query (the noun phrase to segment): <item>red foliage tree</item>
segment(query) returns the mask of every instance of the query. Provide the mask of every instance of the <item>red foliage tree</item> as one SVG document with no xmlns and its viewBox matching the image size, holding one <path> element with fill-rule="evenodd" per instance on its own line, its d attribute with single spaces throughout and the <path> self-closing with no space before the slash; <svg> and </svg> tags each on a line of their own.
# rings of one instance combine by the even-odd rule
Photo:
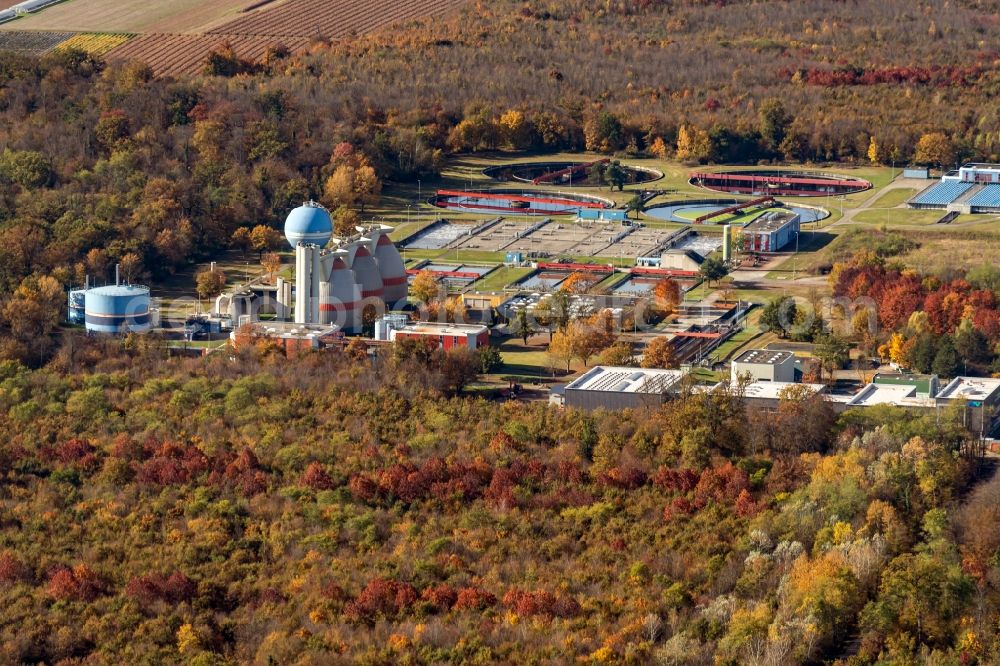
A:
<svg viewBox="0 0 1000 666">
<path fill-rule="evenodd" d="M 698 482 L 699 478 L 699 474 L 693 470 L 689 469 L 676 470 L 661 466 L 652 477 L 653 484 L 657 487 L 670 493 L 687 493 L 694 489 Z"/>
<path fill-rule="evenodd" d="M 749 483 L 747 473 L 728 462 L 721 466 L 704 470 L 694 490 L 694 502 L 696 506 L 703 506 L 709 501 L 725 504 L 734 503 L 741 491 L 748 489 Z"/>
<path fill-rule="evenodd" d="M 625 467 L 614 467 L 601 474 L 597 480 L 600 485 L 626 490 L 633 490 L 641 487 L 646 484 L 647 477 L 646 473 L 637 467 L 627 466 Z"/>
<path fill-rule="evenodd" d="M 556 465 L 554 476 L 556 479 L 565 483 L 578 484 L 586 483 L 587 475 L 577 462 L 566 460 L 562 460 Z"/>
<path fill-rule="evenodd" d="M 207 457 L 197 447 L 173 442 L 164 442 L 156 447 L 151 457 L 139 466 L 137 473 L 137 479 L 140 483 L 159 486 L 185 484 L 209 468 Z"/>
<path fill-rule="evenodd" d="M 417 591 L 411 585 L 390 579 L 380 578 L 373 578 L 356 598 L 345 606 L 344 613 L 350 621 L 361 623 L 372 623 L 379 617 L 391 619 L 399 617 L 411 609 L 418 599 Z"/>
<path fill-rule="evenodd" d="M 262 469 L 258 459 L 249 447 L 244 447 L 239 455 L 235 456 L 223 454 L 216 457 L 213 464 L 214 470 L 209 478 L 209 482 L 219 485 L 228 485 L 234 487 L 246 497 L 250 497 L 263 492 L 267 489 L 267 476 Z"/>
<path fill-rule="evenodd" d="M 468 610 L 472 610 L 481 611 L 493 606 L 497 603 L 496 597 L 488 591 L 478 587 L 472 586 L 467 586 L 458 590 L 457 597 L 453 607 L 455 611 Z"/>
<path fill-rule="evenodd" d="M 176 571 L 169 576 L 158 573 L 154 573 L 133 577 L 127 584 L 125 590 L 126 595 L 134 598 L 140 602 L 147 605 L 159 600 L 174 603 L 189 601 L 194 597 L 197 588 L 194 582 L 182 573 Z"/>
<path fill-rule="evenodd" d="M 751 517 L 757 514 L 761 509 L 760 505 L 754 501 L 751 495 L 747 489 L 742 489 L 735 503 L 735 512 L 741 517 Z"/>
<path fill-rule="evenodd" d="M 503 599 L 503 605 L 522 616 L 544 615 L 542 616 L 567 618 L 577 616 L 581 610 L 579 603 L 572 597 L 565 595 L 558 595 L 544 590 L 528 591 L 512 588 L 505 595 Z"/>
<path fill-rule="evenodd" d="M 499 469 L 494 472 L 489 486 L 484 493 L 484 497 L 489 505 L 500 511 L 505 511 L 515 506 L 516 503 L 513 491 L 515 483 L 515 476 L 509 469 Z"/>
<path fill-rule="evenodd" d="M 458 598 L 458 593 L 455 588 L 447 584 L 441 584 L 430 587 L 424 589 L 421 594 L 421 599 L 429 603 L 434 610 L 441 613 L 449 611 L 456 602 Z"/>
<path fill-rule="evenodd" d="M 665 507 L 663 515 L 665 520 L 669 520 L 677 516 L 692 514 L 695 510 L 694 505 L 685 497 L 679 496 L 674 498 L 667 507 Z"/>
<path fill-rule="evenodd" d="M 11 550 L 6 550 L 0 553 L 0 583 L 11 583 L 29 580 L 31 575 L 30 571 L 18 557 Z"/>
<path fill-rule="evenodd" d="M 902 279 L 884 290 L 878 303 L 878 317 L 884 327 L 889 330 L 895 330 L 905 324 L 909 318 L 923 303 L 924 295 L 920 283 L 914 279 Z"/>
<path fill-rule="evenodd" d="M 102 582 L 94 571 L 84 564 L 80 564 L 71 569 L 64 566 L 58 567 L 50 574 L 46 589 L 47 594 L 55 600 L 92 601 L 99 595 L 103 588 Z"/>
<path fill-rule="evenodd" d="M 328 490 L 333 489 L 335 485 L 333 480 L 320 463 L 316 462 L 311 462 L 303 474 L 301 483 L 306 486 L 314 490 Z"/>
<path fill-rule="evenodd" d="M 361 473 L 352 477 L 348 485 L 355 497 L 365 502 L 388 504 L 398 501 L 408 504 L 431 496 L 443 502 L 478 498 L 492 479 L 493 470 L 483 461 L 446 463 L 442 458 L 431 458 L 419 467 L 409 462 L 395 464 L 372 475 Z"/>
</svg>

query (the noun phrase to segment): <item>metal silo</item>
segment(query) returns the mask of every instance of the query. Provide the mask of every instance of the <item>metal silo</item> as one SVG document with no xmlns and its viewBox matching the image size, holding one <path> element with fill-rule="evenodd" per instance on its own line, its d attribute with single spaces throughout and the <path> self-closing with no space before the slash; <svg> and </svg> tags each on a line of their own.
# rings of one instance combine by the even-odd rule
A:
<svg viewBox="0 0 1000 666">
<path fill-rule="evenodd" d="M 329 269 L 326 273 L 326 282 L 321 284 L 320 322 L 338 324 L 345 333 L 359 333 L 361 328 L 362 289 L 348 265 L 349 253 L 345 250 L 337 250 L 324 256 L 324 270 L 329 264 Z M 326 293 L 322 290 L 323 284 L 329 285 Z"/>
<path fill-rule="evenodd" d="M 350 267 L 354 274 L 355 281 L 360 285 L 362 299 L 379 298 L 384 298 L 384 287 L 378 265 L 367 247 L 371 239 L 363 238 L 349 244 L 345 249 L 349 251 L 351 258 Z"/>
<path fill-rule="evenodd" d="M 378 265 L 384 288 L 384 300 L 390 308 L 398 308 L 404 306 L 408 293 L 408 279 L 404 263 L 400 254 L 388 235 L 394 228 L 382 225 L 379 229 L 370 231 L 375 239 L 373 253 L 374 258 Z"/>
<path fill-rule="evenodd" d="M 115 334 L 125 332 L 147 332 L 150 327 L 150 291 L 148 287 L 135 285 L 109 285 L 88 290 L 85 294 L 85 327 L 88 332 L 94 332 Z"/>
</svg>

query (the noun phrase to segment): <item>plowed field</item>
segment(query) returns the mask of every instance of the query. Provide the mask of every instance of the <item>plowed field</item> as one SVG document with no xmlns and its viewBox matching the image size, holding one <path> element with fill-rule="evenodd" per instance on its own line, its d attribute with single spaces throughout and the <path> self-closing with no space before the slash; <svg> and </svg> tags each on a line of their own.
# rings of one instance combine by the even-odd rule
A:
<svg viewBox="0 0 1000 666">
<path fill-rule="evenodd" d="M 221 44 L 228 41 L 240 57 L 255 61 L 261 58 L 269 46 L 282 44 L 293 51 L 300 49 L 308 43 L 308 38 L 228 35 L 185 35 L 147 34 L 139 36 L 109 52 L 106 57 L 117 60 L 140 60 L 150 65 L 156 75 L 193 75 L 201 72 L 208 53 Z"/>
<path fill-rule="evenodd" d="M 268 0 L 171 0 L 167 2 L 153 2 L 149 0 L 69 0 L 0 26 L 0 48 L 30 53 L 42 53 L 71 38 L 65 45 L 89 50 L 110 60 L 140 60 L 149 64 L 157 75 L 188 75 L 200 73 L 209 52 L 227 40 L 241 58 L 258 61 L 269 46 L 280 44 L 294 52 L 300 51 L 315 37 L 335 38 L 370 32 L 393 24 L 449 12 L 467 4 L 468 0 Z M 138 34 L 129 40 L 127 34 Z"/>
<path fill-rule="evenodd" d="M 254 3 L 254 0 L 177 0 L 161 1 L 139 0 L 69 0 L 1 25 L 0 30 L 18 30 L 141 33 L 151 32 L 199 34 L 237 16 L 240 10 Z"/>
<path fill-rule="evenodd" d="M 441 14 L 460 7 L 467 0 L 289 0 L 280 4 L 269 5 L 224 24 L 210 31 L 216 34 L 241 34 L 314 37 L 319 36 L 334 38 L 356 33 L 365 33 L 397 22 Z"/>
<path fill-rule="evenodd" d="M 25 54 L 40 55 L 54 48 L 61 43 L 75 35 L 71 32 L 44 32 L 22 31 L 7 31 L 0 34 L 0 50 L 12 51 Z"/>
</svg>

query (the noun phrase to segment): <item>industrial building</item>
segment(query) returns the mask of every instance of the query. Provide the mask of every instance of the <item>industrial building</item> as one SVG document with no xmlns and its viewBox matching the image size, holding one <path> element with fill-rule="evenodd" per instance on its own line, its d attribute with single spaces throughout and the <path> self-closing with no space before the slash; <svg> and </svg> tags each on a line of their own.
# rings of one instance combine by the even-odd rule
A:
<svg viewBox="0 0 1000 666">
<path fill-rule="evenodd" d="M 927 375 L 900 373 L 877 373 L 872 379 L 872 384 L 883 386 L 906 386 L 913 387 L 913 396 L 923 399 L 932 398 L 939 393 L 939 378 L 935 375 Z"/>
<path fill-rule="evenodd" d="M 672 369 L 648 369 L 627 367 L 597 366 L 555 392 L 562 395 L 562 402 L 565 406 L 586 409 L 616 409 L 658 406 L 673 398 L 679 391 L 686 371 Z"/>
<path fill-rule="evenodd" d="M 389 237 L 393 227 L 378 225 L 357 228 L 357 234 L 343 238 L 333 237 L 333 223 L 329 212 L 318 203 L 309 201 L 291 211 L 285 222 L 285 237 L 295 252 L 295 280 L 277 277 L 273 285 L 255 281 L 236 291 L 225 293 L 216 299 L 214 313 L 219 316 L 227 316 L 235 322 L 247 317 L 254 322 L 263 314 L 273 314 L 278 321 L 291 320 L 300 325 L 337 326 L 342 333 L 356 334 L 361 332 L 363 312 L 370 306 L 378 313 L 405 306 L 408 295 L 408 276 L 400 254 Z"/>
<path fill-rule="evenodd" d="M 787 391 L 793 387 L 804 387 L 817 394 L 826 394 L 826 386 L 821 384 L 811 384 L 784 382 L 758 381 L 743 387 L 743 397 L 748 409 L 771 410 L 776 409 L 783 398 L 787 395 Z"/>
<path fill-rule="evenodd" d="M 781 250 L 790 243 L 796 240 L 800 231 L 800 217 L 797 213 L 783 209 L 774 209 L 763 214 L 747 224 L 742 228 L 743 252 L 756 252 L 760 253 L 777 252 Z"/>
<path fill-rule="evenodd" d="M 386 226 L 358 228 L 359 234 L 349 238 L 333 238 L 333 225 L 329 213 L 320 205 L 310 201 L 292 211 L 286 221 L 285 236 L 296 251 L 294 319 L 297 324 L 336 324 L 346 333 L 358 333 L 361 329 L 363 308 L 372 303 L 380 310 L 404 306 L 408 293 L 407 274 L 401 256 L 388 236 L 394 228 Z M 324 248 L 332 238 L 336 247 L 329 249 Z"/>
<path fill-rule="evenodd" d="M 755 349 L 744 352 L 732 362 L 731 374 L 733 381 L 749 376 L 754 382 L 771 382 L 790 383 L 796 381 L 796 359 L 793 353 L 786 351 L 778 351 Z"/>
<path fill-rule="evenodd" d="M 704 261 L 704 257 L 693 250 L 687 249 L 671 249 L 661 253 L 659 262 L 656 267 L 663 269 L 691 272 L 697 272 Z"/>
<path fill-rule="evenodd" d="M 915 209 L 935 209 L 962 214 L 989 213 L 1000 212 L 1000 164 L 989 164 L 969 163 L 942 176 L 940 180 L 926 188 L 909 200 L 908 205 Z"/>
<path fill-rule="evenodd" d="M 125 333 L 144 333 L 150 330 L 153 325 L 150 292 L 148 287 L 140 285 L 121 284 L 116 266 L 116 284 L 91 288 L 88 282 L 83 289 L 74 289 L 69 292 L 67 306 L 67 319 L 70 323 L 83 325 L 88 333 L 120 334 Z"/>
<path fill-rule="evenodd" d="M 487 326 L 478 324 L 457 324 L 442 322 L 410 322 L 406 315 L 392 314 L 384 317 L 375 324 L 375 339 L 382 341 L 395 341 L 403 339 L 427 339 L 434 340 L 440 348 L 447 349 L 462 347 L 476 349 L 489 346 L 490 333 Z"/>
<path fill-rule="evenodd" d="M 249 334 L 251 338 L 256 337 L 266 338 L 282 347 L 288 357 L 307 350 L 314 350 L 342 342 L 343 335 L 337 325 L 299 324 L 291 322 L 250 322 L 233 330 L 230 334 L 230 338 L 234 345 L 238 344 L 240 336 L 247 333 L 244 327 L 250 326 Z"/>
</svg>

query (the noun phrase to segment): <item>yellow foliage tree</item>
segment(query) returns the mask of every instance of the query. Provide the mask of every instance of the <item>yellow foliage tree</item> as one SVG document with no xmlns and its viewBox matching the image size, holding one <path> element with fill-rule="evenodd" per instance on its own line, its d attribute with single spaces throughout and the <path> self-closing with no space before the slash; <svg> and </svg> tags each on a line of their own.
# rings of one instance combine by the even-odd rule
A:
<svg viewBox="0 0 1000 666">
<path fill-rule="evenodd" d="M 668 279 L 663 279 L 656 284 L 653 291 L 655 309 L 664 316 L 668 316 L 674 312 L 681 299 L 680 290 L 678 285 L 675 281 Z"/>
<path fill-rule="evenodd" d="M 419 272 L 414 278 L 410 286 L 410 294 L 416 301 L 428 304 L 437 300 L 439 295 L 440 290 L 437 279 L 431 271 L 424 270 Z"/>
<path fill-rule="evenodd" d="M 641 366 L 644 368 L 676 368 L 678 365 L 671 343 L 665 336 L 660 336 L 655 338 L 648 343 L 644 351 Z"/>
<path fill-rule="evenodd" d="M 361 218 L 358 212 L 345 206 L 341 206 L 336 210 L 334 218 L 334 231 L 337 236 L 344 237 L 348 237 L 355 234 L 355 230 L 361 223 Z"/>
<path fill-rule="evenodd" d="M 710 156 L 711 150 L 711 146 L 708 133 L 693 126 L 683 125 L 678 132 L 676 155 L 677 159 L 682 160 L 694 160 L 701 161 L 706 159 Z"/>
<path fill-rule="evenodd" d="M 274 275 L 280 269 L 282 261 L 280 255 L 274 252 L 270 252 L 263 255 L 261 259 L 261 264 L 267 272 L 269 281 Z"/>
<path fill-rule="evenodd" d="M 657 136 L 654 140 L 649 149 L 650 154 L 659 159 L 666 159 L 669 155 L 669 149 L 666 143 L 662 137 Z"/>
<path fill-rule="evenodd" d="M 531 139 L 531 125 L 523 112 L 519 110 L 511 109 L 502 114 L 499 119 L 498 126 L 502 143 L 509 148 L 516 150 L 522 150 L 530 147 Z"/>
<path fill-rule="evenodd" d="M 867 152 L 867 156 L 869 160 L 872 164 L 878 164 L 880 160 L 879 147 L 874 136 L 871 136 L 869 146 Z"/>
<path fill-rule="evenodd" d="M 211 298 L 218 295 L 224 289 L 226 282 L 225 274 L 221 270 L 217 269 L 201 272 L 196 277 L 196 290 L 200 298 Z"/>
<path fill-rule="evenodd" d="M 176 634 L 178 652 L 183 655 L 190 655 L 198 652 L 201 648 L 200 640 L 196 632 L 190 623 L 186 623 L 181 625 Z"/>
<path fill-rule="evenodd" d="M 570 365 L 572 360 L 575 356 L 575 352 L 572 341 L 571 334 L 567 331 L 557 331 L 552 334 L 547 353 L 554 368 L 557 363 L 561 366 L 564 362 L 566 372 L 570 372 Z"/>
<path fill-rule="evenodd" d="M 955 160 L 955 148 L 950 138 L 942 132 L 933 132 L 923 134 L 918 141 L 914 155 L 914 163 L 932 166 L 942 166 L 949 165 Z"/>
<path fill-rule="evenodd" d="M 354 205 L 357 201 L 354 184 L 356 167 L 346 164 L 339 165 L 325 182 L 323 190 L 324 202 L 328 207 L 337 208 L 342 206 L 349 207 Z"/>
<path fill-rule="evenodd" d="M 590 286 L 590 282 L 584 274 L 579 272 L 574 272 L 559 284 L 559 290 L 569 293 L 585 293 Z"/>
<path fill-rule="evenodd" d="M 801 618 L 810 617 L 816 619 L 821 636 L 830 637 L 834 631 L 852 618 L 862 598 L 859 583 L 839 551 L 831 550 L 812 560 L 803 554 L 795 561 L 788 576 L 782 608 L 789 616 Z"/>
</svg>

